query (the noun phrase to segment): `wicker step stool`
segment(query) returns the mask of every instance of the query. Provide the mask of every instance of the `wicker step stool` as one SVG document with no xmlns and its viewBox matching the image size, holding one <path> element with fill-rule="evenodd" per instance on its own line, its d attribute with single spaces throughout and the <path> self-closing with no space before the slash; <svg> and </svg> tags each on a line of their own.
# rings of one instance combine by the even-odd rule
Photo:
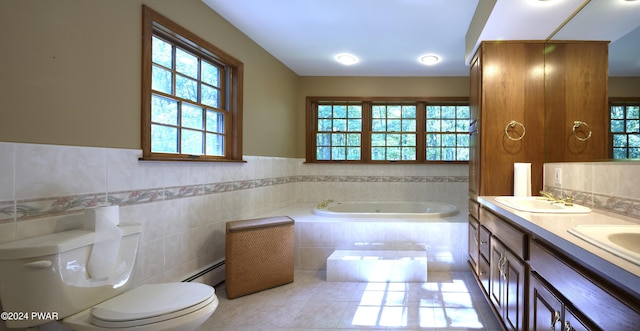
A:
<svg viewBox="0 0 640 331">
<path fill-rule="evenodd" d="M 286 216 L 253 219 L 227 222 L 226 226 L 225 251 L 225 277 L 227 297 L 231 299 L 293 282 L 294 274 L 294 220 Z"/>
</svg>

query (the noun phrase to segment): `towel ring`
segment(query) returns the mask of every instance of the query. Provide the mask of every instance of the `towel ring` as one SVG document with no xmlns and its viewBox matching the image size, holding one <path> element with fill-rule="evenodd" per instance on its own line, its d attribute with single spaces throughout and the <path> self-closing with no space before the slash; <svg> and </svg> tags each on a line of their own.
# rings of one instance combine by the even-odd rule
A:
<svg viewBox="0 0 640 331">
<path fill-rule="evenodd" d="M 520 140 L 524 137 L 526 133 L 526 129 L 524 125 L 518 121 L 512 120 L 505 128 L 505 135 L 511 140 L 516 141 Z M 515 138 L 509 135 L 509 128 L 515 128 L 516 124 L 517 125 L 521 126 L 523 130 L 521 135 L 519 137 Z"/>
<path fill-rule="evenodd" d="M 592 131 L 587 123 L 586 123 L 582 121 L 574 121 L 572 132 L 576 139 L 580 140 L 581 141 L 587 141 L 592 135 Z M 580 127 L 581 126 L 585 126 L 588 130 L 589 132 L 587 136 L 583 138 L 578 136 L 576 133 L 576 129 Z"/>
</svg>

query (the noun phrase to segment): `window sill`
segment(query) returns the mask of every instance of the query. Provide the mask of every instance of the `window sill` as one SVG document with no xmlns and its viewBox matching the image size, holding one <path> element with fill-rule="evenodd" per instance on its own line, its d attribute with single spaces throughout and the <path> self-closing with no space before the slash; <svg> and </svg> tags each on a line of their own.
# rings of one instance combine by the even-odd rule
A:
<svg viewBox="0 0 640 331">
<path fill-rule="evenodd" d="M 142 161 L 150 161 L 173 162 L 213 162 L 234 163 L 248 163 L 244 160 L 236 160 L 224 159 L 205 157 L 194 156 L 192 157 L 141 157 L 137 160 Z"/>
</svg>

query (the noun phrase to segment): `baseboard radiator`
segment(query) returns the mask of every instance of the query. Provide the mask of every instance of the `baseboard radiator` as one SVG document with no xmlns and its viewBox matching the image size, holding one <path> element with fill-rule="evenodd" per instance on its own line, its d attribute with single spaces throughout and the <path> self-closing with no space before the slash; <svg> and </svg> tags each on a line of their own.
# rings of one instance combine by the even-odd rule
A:
<svg viewBox="0 0 640 331">
<path fill-rule="evenodd" d="M 207 284 L 213 286 L 217 285 L 225 280 L 225 259 L 221 259 L 209 265 L 202 268 L 187 278 L 182 281 L 185 282 L 191 282 L 193 281 Z"/>
</svg>

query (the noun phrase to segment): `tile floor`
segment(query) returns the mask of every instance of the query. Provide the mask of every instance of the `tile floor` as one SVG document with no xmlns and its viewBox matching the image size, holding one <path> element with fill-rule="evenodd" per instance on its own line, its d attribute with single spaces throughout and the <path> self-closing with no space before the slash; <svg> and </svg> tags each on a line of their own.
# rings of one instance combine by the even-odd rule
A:
<svg viewBox="0 0 640 331">
<path fill-rule="evenodd" d="M 226 299 L 224 283 L 215 287 L 220 302 L 216 312 L 197 330 L 232 330 L 236 331 L 255 330 L 317 330 L 421 330 L 440 331 L 444 330 L 457 331 L 502 331 L 488 304 L 483 297 L 470 272 L 430 272 L 426 283 L 389 283 L 327 282 L 325 271 L 296 270 L 293 283 L 231 300 Z"/>
</svg>

